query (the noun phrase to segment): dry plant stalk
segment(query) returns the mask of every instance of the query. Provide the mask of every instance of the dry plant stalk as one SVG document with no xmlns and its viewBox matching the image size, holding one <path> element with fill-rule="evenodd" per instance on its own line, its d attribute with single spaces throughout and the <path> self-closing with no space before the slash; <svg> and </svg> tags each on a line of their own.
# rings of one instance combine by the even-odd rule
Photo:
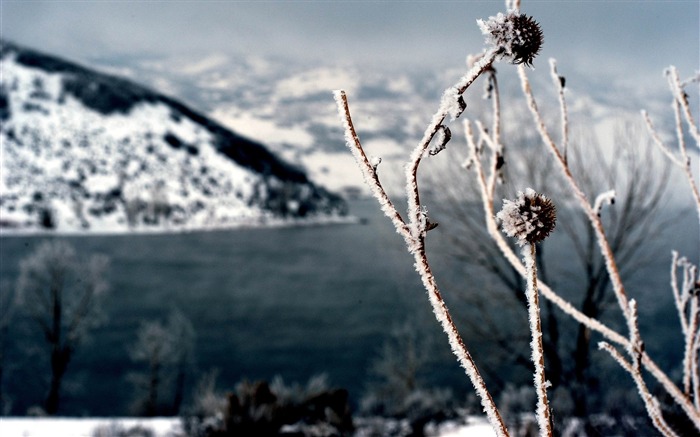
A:
<svg viewBox="0 0 700 437">
<path fill-rule="evenodd" d="M 696 268 L 674 254 L 672 269 L 672 287 L 680 316 L 685 342 L 683 385 L 682 391 L 647 354 L 638 328 L 636 302 L 628 298 L 613 251 L 606 235 L 600 214 L 603 207 L 614 202 L 615 190 L 604 191 L 591 203 L 574 177 L 567 160 L 569 121 L 564 89 L 566 80 L 558 74 L 555 60 L 550 60 L 550 73 L 558 96 L 561 138 L 559 144 L 551 136 L 536 102 L 525 68 L 539 51 L 543 38 L 537 22 L 519 12 L 520 0 L 505 1 L 510 12 L 478 22 L 491 47 L 476 58 L 466 75 L 444 92 L 441 103 L 418 146 L 412 152 L 405 172 L 408 207 L 406 222 L 391 201 L 377 175 L 380 158 L 367 158 L 353 124 L 346 94 L 341 90 L 333 92 L 345 132 L 345 138 L 372 193 L 405 242 L 428 294 L 435 315 L 448 336 L 451 347 L 470 379 L 492 426 L 499 436 L 509 435 L 502 418 L 464 342 L 454 324 L 431 271 L 425 248 L 426 233 L 437 225 L 430 221 L 425 207 L 421 205 L 417 177 L 418 168 L 424 156 L 440 153 L 452 135 L 445 123 L 446 117 L 457 118 L 467 108 L 462 94 L 481 75 L 487 76 L 491 86 L 493 127 L 489 130 L 477 119 L 475 132 L 469 119 L 464 124 L 469 154 L 465 167 L 475 171 L 488 232 L 508 262 L 528 283 L 529 314 L 532 338 L 531 348 L 535 369 L 535 388 L 538 395 L 537 417 L 541 435 L 552 435 L 551 417 L 547 400 L 539 314 L 539 292 L 575 320 L 603 336 L 605 340 L 599 344 L 628 372 L 637 386 L 639 394 L 654 425 L 665 436 L 675 436 L 674 431 L 665 421 L 658 401 L 652 396 L 642 375 L 643 368 L 662 386 L 700 432 L 700 370 L 698 352 L 700 345 L 700 293 Z M 593 229 L 611 281 L 614 294 L 629 331 L 626 336 L 580 311 L 544 283 L 538 283 L 534 259 L 536 242 L 524 237 L 523 264 L 500 232 L 494 208 L 495 189 L 503 162 L 503 147 L 500 136 L 500 104 L 495 71 L 491 65 L 500 58 L 518 64 L 519 81 L 536 129 L 545 148 L 549 150 Z M 683 88 L 689 81 L 681 83 L 675 70 L 671 68 L 668 75 L 673 95 L 680 159 L 664 145 L 645 112 L 644 117 L 655 142 L 668 157 L 684 171 L 691 187 L 700 219 L 700 195 L 692 173 L 682 130 L 683 119 L 700 149 L 700 134 Z M 676 269 L 683 268 L 682 286 L 677 284 Z M 630 358 L 626 360 L 613 344 L 626 350 Z M 437 135 L 436 145 L 429 147 Z"/>
</svg>

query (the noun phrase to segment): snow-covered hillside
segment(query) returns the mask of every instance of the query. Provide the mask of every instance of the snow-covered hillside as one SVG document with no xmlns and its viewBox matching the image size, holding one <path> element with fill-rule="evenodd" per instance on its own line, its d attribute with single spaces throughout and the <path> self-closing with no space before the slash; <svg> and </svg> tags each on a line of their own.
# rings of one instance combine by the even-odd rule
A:
<svg viewBox="0 0 700 437">
<path fill-rule="evenodd" d="M 0 116 L 2 152 L 0 156 L 0 229 L 55 229 L 63 231 L 121 231 L 129 229 L 201 229 L 267 222 L 290 218 L 341 215 L 346 211 L 341 198 L 313 183 L 302 170 L 278 158 L 259 143 L 240 136 L 177 101 L 118 77 L 101 74 L 78 65 L 2 41 L 1 58 Z"/>
</svg>

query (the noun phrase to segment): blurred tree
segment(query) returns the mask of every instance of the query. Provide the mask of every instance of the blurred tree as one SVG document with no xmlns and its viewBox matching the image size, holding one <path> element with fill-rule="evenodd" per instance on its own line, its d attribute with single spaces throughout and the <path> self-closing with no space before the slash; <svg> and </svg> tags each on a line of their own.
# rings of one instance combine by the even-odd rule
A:
<svg viewBox="0 0 700 437">
<path fill-rule="evenodd" d="M 40 328 L 49 350 L 51 370 L 50 386 L 44 404 L 46 414 L 57 414 L 59 407 L 61 385 L 69 363 L 77 346 L 84 340 L 90 329 L 96 326 L 101 320 L 99 309 L 99 297 L 107 291 L 108 287 L 105 275 L 108 265 L 108 259 L 101 255 L 93 255 L 84 262 L 79 260 L 73 247 L 67 242 L 60 240 L 45 241 L 31 254 L 20 261 L 20 272 L 16 290 L 18 301 Z"/>
<path fill-rule="evenodd" d="M 6 375 L 5 361 L 6 359 L 6 345 L 10 323 L 16 310 L 17 304 L 16 294 L 7 281 L 3 281 L 0 285 L 0 290 L 3 290 L 0 294 L 0 415 L 5 415 L 9 412 L 11 405 L 6 393 L 3 382 Z"/>
<path fill-rule="evenodd" d="M 136 414 L 146 416 L 154 416 L 160 414 L 173 415 L 178 414 L 184 397 L 185 384 L 186 376 L 193 366 L 195 335 L 191 322 L 178 310 L 173 310 L 165 324 L 157 321 L 142 323 L 137 334 L 137 340 L 129 352 L 131 359 L 137 362 L 145 362 L 147 366 L 147 371 L 131 373 L 128 377 L 140 393 L 137 397 L 132 409 Z M 166 403 L 162 400 L 164 393 L 172 391 L 173 398 L 171 403 Z"/>
<path fill-rule="evenodd" d="M 522 327 L 527 326 L 525 286 L 520 276 L 503 257 L 487 231 L 476 183 L 467 178 L 474 177 L 462 168 L 453 165 L 442 167 L 425 179 L 433 199 L 431 213 L 438 221 L 448 244 L 442 250 L 461 264 L 474 280 L 466 286 L 462 283 L 460 295 L 479 316 L 468 315 L 460 319 L 474 334 L 475 338 L 488 340 L 490 354 L 498 365 L 483 367 L 493 381 L 505 386 L 498 373 L 505 363 L 514 363 L 530 368 L 528 337 Z M 660 236 L 669 219 L 660 216 L 659 211 L 667 201 L 669 166 L 664 160 L 654 159 L 655 150 L 636 127 L 626 125 L 617 130 L 612 147 L 606 150 L 590 135 L 581 134 L 569 147 L 569 166 L 590 199 L 607 190 L 616 189 L 615 205 L 604 212 L 605 228 L 625 279 L 641 271 L 654 257 L 654 236 Z M 495 198 L 512 198 L 517 188 L 529 186 L 553 199 L 558 208 L 558 223 L 567 242 L 545 242 L 537 253 L 539 277 L 546 283 L 575 284 L 566 296 L 577 303 L 582 313 L 595 318 L 604 317 L 605 311 L 614 300 L 605 264 L 598 248 L 594 232 L 579 209 L 567 207 L 571 196 L 548 156 L 535 149 L 536 139 L 526 137 L 526 131 L 511 132 L 511 140 L 506 140 L 506 155 L 501 168 L 503 179 Z M 564 413 L 586 418 L 596 400 L 594 377 L 590 371 L 591 331 L 583 325 L 573 325 L 569 317 L 557 312 L 549 301 L 543 300 L 542 316 L 547 375 L 555 390 L 565 390 L 571 410 Z M 523 162 L 508 162 L 507 147 L 517 147 Z M 562 273 L 562 248 L 567 251 L 568 271 Z M 561 338 L 564 329 L 576 331 L 565 341 Z M 567 278 L 551 275 L 555 268 Z"/>
</svg>

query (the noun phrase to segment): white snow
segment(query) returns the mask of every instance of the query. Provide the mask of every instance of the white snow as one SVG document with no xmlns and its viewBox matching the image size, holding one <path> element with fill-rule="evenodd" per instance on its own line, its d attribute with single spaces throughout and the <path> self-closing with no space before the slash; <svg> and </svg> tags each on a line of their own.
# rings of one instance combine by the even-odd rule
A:
<svg viewBox="0 0 700 437">
<path fill-rule="evenodd" d="M 262 210 L 255 199 L 264 199 L 267 194 L 260 176 L 225 157 L 215 149 L 213 137 L 208 131 L 188 118 L 175 114 L 163 103 L 138 103 L 127 113 L 103 114 L 86 107 L 69 93 L 63 93 L 60 75 L 21 65 L 8 56 L 2 63 L 2 79 L 14 90 L 8 95 L 12 118 L 4 124 L 0 138 L 2 149 L 0 156 L 0 190 L 5 200 L 0 206 L 1 220 L 22 224 L 37 221 L 37 212 L 26 210 L 35 192 L 43 195 L 46 208 L 53 210 L 58 232 L 84 232 L 83 224 L 88 223 L 91 231 L 103 233 L 124 232 L 129 228 L 127 202 L 164 202 L 178 212 L 163 227 L 184 229 L 216 228 L 255 224 L 270 219 L 270 214 Z M 274 122 L 243 117 L 238 125 L 244 133 L 265 143 L 271 139 L 309 147 L 314 138 L 303 129 L 278 127 Z M 110 211 L 93 212 L 104 207 L 104 199 L 111 191 L 124 193 L 124 202 L 116 202 Z M 179 148 L 164 141 L 167 134 L 173 135 L 181 143 Z M 88 190 L 92 196 L 85 196 L 83 190 Z"/>
<path fill-rule="evenodd" d="M 237 110 L 230 108 L 218 108 L 213 111 L 211 115 L 215 119 L 236 132 L 244 136 L 265 144 L 276 143 L 282 145 L 292 145 L 297 149 L 302 150 L 310 148 L 314 142 L 314 137 L 302 127 L 296 127 L 282 126 L 272 118 L 268 117 L 254 116 L 249 112 Z"/>
<path fill-rule="evenodd" d="M 277 83 L 274 95 L 279 99 L 298 99 L 309 95 L 318 94 L 328 94 L 330 90 L 338 89 L 342 88 L 351 94 L 358 88 L 359 82 L 359 75 L 347 68 L 338 67 L 334 68 L 322 68 L 312 69 L 290 77 L 281 80 Z"/>
<path fill-rule="evenodd" d="M 156 418 L 60 418 L 0 417 L 0 436 L 5 437 L 93 437 L 95 430 L 99 427 L 105 429 L 129 429 L 135 427 L 141 427 L 151 429 L 156 437 L 185 437 L 179 418 L 166 417 Z M 428 434 L 437 437 L 492 437 L 496 435 L 486 419 L 482 417 L 472 416 L 466 418 L 466 423 L 456 422 L 446 422 L 436 426 L 431 426 Z M 362 435 L 359 429 L 357 435 Z"/>
<path fill-rule="evenodd" d="M 95 430 L 99 427 L 118 427 L 127 429 L 138 426 L 150 429 L 155 433 L 155 437 L 180 437 L 184 435 L 178 418 L 151 418 L 147 419 L 127 418 L 35 418 L 13 417 L 1 417 L 0 422 L 0 434 L 4 437 L 92 437 Z M 114 433 L 105 435 L 118 435 Z"/>
</svg>

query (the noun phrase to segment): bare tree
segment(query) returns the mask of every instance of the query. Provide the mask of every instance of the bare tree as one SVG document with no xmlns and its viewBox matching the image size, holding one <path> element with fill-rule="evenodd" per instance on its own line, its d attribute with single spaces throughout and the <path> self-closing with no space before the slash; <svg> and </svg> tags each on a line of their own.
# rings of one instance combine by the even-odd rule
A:
<svg viewBox="0 0 700 437">
<path fill-rule="evenodd" d="M 506 357 L 530 370 L 532 366 L 527 357 L 527 338 L 518 334 L 525 320 L 522 308 L 526 306 L 525 285 L 517 271 L 500 256 L 500 250 L 488 234 L 480 206 L 476 203 L 477 191 L 462 167 L 454 165 L 441 166 L 427 176 L 425 185 L 434 198 L 433 212 L 447 243 L 440 248 L 460 263 L 466 271 L 474 271 L 482 280 L 461 285 L 455 291 L 482 315 L 476 323 L 472 317 L 459 318 L 480 338 L 487 338 L 503 352 L 495 356 L 496 361 Z M 582 132 L 569 146 L 569 159 L 574 173 L 589 196 L 602 191 L 607 186 L 617 187 L 616 207 L 608 210 L 603 218 L 616 256 L 620 261 L 624 281 L 630 279 L 650 262 L 668 220 L 659 214 L 666 201 L 670 166 L 654 154 L 653 146 L 638 128 L 630 124 L 620 124 L 610 150 L 605 151 L 596 139 Z M 591 332 L 586 325 L 576 325 L 576 340 L 573 346 L 560 344 L 562 325 L 569 327 L 570 321 L 547 300 L 543 307 L 544 348 L 548 366 L 548 377 L 554 389 L 564 388 L 573 399 L 573 415 L 586 418 L 595 399 L 591 394 L 590 372 Z M 586 224 L 586 217 L 578 210 L 559 207 L 560 225 L 568 253 L 574 254 L 575 267 L 569 272 L 576 277 L 571 294 L 585 315 L 595 318 L 604 317 L 614 298 L 604 260 L 598 250 L 595 234 Z M 529 138 L 504 138 L 508 146 L 523 149 L 523 159 L 513 166 L 506 160 L 500 169 L 502 182 L 495 197 L 511 198 L 519 186 L 532 186 L 558 200 L 571 197 L 562 180 L 552 168 L 552 161 L 528 147 Z M 540 277 L 547 283 L 554 259 L 547 242 L 543 242 L 537 258 Z M 489 283 L 489 293 L 475 292 L 484 283 Z M 463 184 L 449 183 L 460 178 L 464 180 Z M 502 317 L 506 310 L 511 317 Z"/>
<path fill-rule="evenodd" d="M 16 311 L 17 305 L 16 292 L 10 288 L 10 284 L 3 281 L 0 287 L 4 292 L 0 294 L 0 415 L 4 415 L 8 413 L 11 407 L 11 403 L 4 390 L 4 378 L 6 374 L 5 362 L 6 358 L 6 345 L 10 323 Z"/>
<path fill-rule="evenodd" d="M 377 382 L 370 386 L 363 402 L 364 409 L 380 409 L 382 413 L 392 415 L 401 413 L 404 408 L 404 402 L 414 392 L 422 387 L 420 379 L 422 373 L 424 373 L 429 362 L 429 349 L 427 341 L 415 325 L 405 323 L 393 328 L 389 337 L 384 342 L 380 351 L 372 362 L 371 373 L 377 378 Z"/>
<path fill-rule="evenodd" d="M 128 377 L 140 392 L 133 406 L 134 411 L 139 415 L 152 416 L 159 414 L 178 414 L 184 397 L 185 379 L 192 366 L 194 357 L 194 330 L 191 323 L 179 310 L 173 310 L 165 324 L 158 321 L 142 323 L 137 334 L 137 340 L 128 353 L 135 362 L 144 362 L 147 366 L 147 371 L 131 373 Z M 168 405 L 163 398 L 165 393 L 173 393 L 172 402 Z"/>
<path fill-rule="evenodd" d="M 20 273 L 16 289 L 18 298 L 22 306 L 36 323 L 43 335 L 49 351 L 51 370 L 50 386 L 44 404 L 45 413 L 56 414 L 59 408 L 61 385 L 69 363 L 77 347 L 86 337 L 90 329 L 96 326 L 101 320 L 99 310 L 99 297 L 107 291 L 108 287 L 105 275 L 108 265 L 108 259 L 101 255 L 94 255 L 84 261 L 79 260 L 74 248 L 67 242 L 61 240 L 45 241 L 31 254 L 20 262 Z"/>
</svg>

